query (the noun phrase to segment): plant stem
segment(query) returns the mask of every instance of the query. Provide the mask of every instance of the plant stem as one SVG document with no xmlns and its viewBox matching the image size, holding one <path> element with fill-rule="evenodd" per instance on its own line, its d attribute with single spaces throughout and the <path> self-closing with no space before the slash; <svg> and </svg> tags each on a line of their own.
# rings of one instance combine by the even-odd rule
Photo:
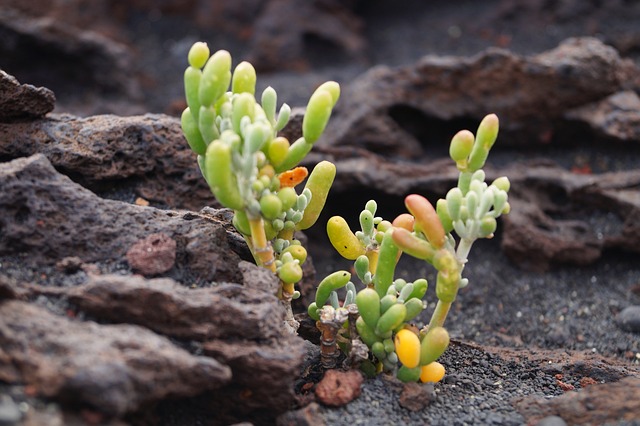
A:
<svg viewBox="0 0 640 426">
<path fill-rule="evenodd" d="M 259 266 L 263 267 L 270 270 L 275 273 L 276 269 L 273 250 L 271 246 L 267 240 L 264 228 L 263 218 L 259 217 L 256 219 L 249 219 L 253 249 L 255 256 L 259 262 Z"/>
<path fill-rule="evenodd" d="M 323 320 L 317 322 L 317 326 L 321 333 L 321 364 L 326 369 L 332 369 L 336 367 L 339 353 L 336 340 L 339 327 L 336 323 L 330 320 L 321 321 Z"/>
<path fill-rule="evenodd" d="M 299 322 L 295 318 L 293 313 L 291 301 L 292 301 L 293 289 L 290 293 L 284 290 L 285 283 L 281 283 L 281 294 L 278 295 L 285 308 L 285 323 L 291 333 L 295 335 L 299 327 Z M 293 284 L 290 285 L 293 287 Z"/>
<path fill-rule="evenodd" d="M 433 313 L 428 328 L 431 329 L 438 326 L 443 326 L 452 304 L 451 302 L 444 302 L 439 300 Z M 474 242 L 474 240 L 464 239 L 461 239 L 456 251 L 456 255 L 457 259 L 460 263 L 460 271 L 462 272 L 467 261 L 469 253 Z"/>
<path fill-rule="evenodd" d="M 428 327 L 429 331 L 435 327 L 443 326 L 447 316 L 452 304 L 451 302 L 444 302 L 439 300 L 433 313 L 430 321 Z"/>
</svg>

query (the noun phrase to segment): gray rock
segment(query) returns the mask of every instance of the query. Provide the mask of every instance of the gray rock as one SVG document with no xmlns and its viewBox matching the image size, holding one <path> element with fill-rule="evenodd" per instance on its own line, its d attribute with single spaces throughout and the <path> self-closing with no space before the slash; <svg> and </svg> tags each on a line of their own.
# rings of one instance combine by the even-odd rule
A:
<svg viewBox="0 0 640 426">
<path fill-rule="evenodd" d="M 294 382 L 300 373 L 300 367 L 305 353 L 303 340 L 295 335 L 282 334 L 277 338 L 251 341 L 247 340 L 227 340 L 211 339 L 203 344 L 204 353 L 230 366 L 233 373 L 233 381 L 220 390 L 220 395 L 212 405 L 210 410 L 235 414 L 239 412 L 261 416 L 267 413 L 276 415 L 290 409 L 296 399 L 294 392 Z M 280 329 L 282 322 L 273 325 L 275 329 Z"/>
<path fill-rule="evenodd" d="M 392 68 L 381 66 L 373 68 L 346 88 L 324 139 L 325 143 L 334 146 L 359 146 L 380 154 L 396 156 L 409 159 L 426 155 L 422 144 L 430 140 L 433 130 L 432 122 L 459 119 L 479 120 L 489 112 L 497 113 L 503 123 L 501 131 L 513 144 L 548 142 L 548 133 L 567 110 L 597 101 L 632 85 L 637 72 L 633 62 L 621 58 L 616 50 L 594 38 L 568 39 L 555 49 L 531 57 L 522 57 L 505 50 L 491 48 L 471 58 L 426 56 L 411 66 Z"/>
<path fill-rule="evenodd" d="M 98 193 L 117 184 L 121 191 L 129 191 L 155 204 L 189 209 L 196 211 L 207 205 L 218 205 L 200 172 L 195 157 L 185 140 L 180 127 L 179 119 L 163 115 L 148 114 L 143 116 L 122 117 L 111 115 L 104 115 L 81 118 L 66 114 L 62 115 L 51 114 L 48 118 L 39 121 L 8 123 L 0 123 L 0 154 L 9 158 L 16 158 L 41 153 L 57 168 L 73 175 L 75 180 Z"/>
<path fill-rule="evenodd" d="M 83 103 L 84 113 L 89 112 L 86 104 L 93 104 L 94 113 L 103 112 L 113 112 L 125 115 L 135 110 L 131 105 L 142 99 L 139 83 L 135 78 L 132 52 L 124 45 L 96 32 L 63 22 L 75 13 L 70 10 L 60 12 L 69 14 L 61 19 L 43 16 L 30 16 L 10 7 L 5 7 L 0 12 L 0 37 L 3 41 L 3 66 L 20 76 L 21 81 L 43 85 L 54 91 L 61 102 L 67 105 Z M 42 5 L 31 4 L 31 8 L 41 9 Z M 109 104 L 118 98 L 127 100 Z"/>
<path fill-rule="evenodd" d="M 91 316 L 112 322 L 138 324 L 162 334 L 182 339 L 204 341 L 214 339 L 225 339 L 264 340 L 281 337 L 283 333 L 284 310 L 280 306 L 275 294 L 237 284 L 221 284 L 215 287 L 189 289 L 170 279 L 153 279 L 149 280 L 136 276 L 103 275 L 89 277 L 88 284 L 71 289 L 66 293 L 72 303 Z"/>
<path fill-rule="evenodd" d="M 635 333 L 640 333 L 640 305 L 635 305 L 624 308 L 616 317 L 616 322 L 622 330 L 629 331 Z"/>
<path fill-rule="evenodd" d="M 218 388 L 229 382 L 231 375 L 230 369 L 211 358 L 195 356 L 175 346 L 167 339 L 140 327 L 131 325 L 102 325 L 92 322 L 81 322 L 54 315 L 42 308 L 19 301 L 8 301 L 0 304 L 0 345 L 4 354 L 0 366 L 0 375 L 6 382 L 33 385 L 38 391 L 39 395 L 64 402 L 86 404 L 99 411 L 114 416 L 119 416 L 138 409 L 142 406 L 165 398 L 194 396 L 204 391 Z"/>
<path fill-rule="evenodd" d="M 312 57 L 316 51 L 326 55 L 331 51 L 332 63 L 339 62 L 341 58 L 364 62 L 367 43 L 363 34 L 364 22 L 351 9 L 355 3 L 354 1 L 334 0 L 314 1 L 299 3 L 294 0 L 277 0 L 266 2 L 255 22 L 255 35 L 252 39 L 251 48 L 251 62 L 263 69 L 304 69 L 317 62 L 327 60 L 321 57 Z M 312 40 L 317 44 L 310 44 Z"/>
<path fill-rule="evenodd" d="M 16 78 L 0 70 L 0 122 L 5 122 L 17 119 L 22 119 L 27 118 L 31 120 L 44 116 L 53 110 L 55 105 L 55 96 L 53 92 L 47 88 L 41 87 L 37 88 L 28 84 L 20 84 Z"/>
<path fill-rule="evenodd" d="M 635 213 L 640 207 L 640 171 L 636 169 L 626 171 L 588 174 L 573 173 L 550 161 L 522 161 L 499 170 L 486 166 L 487 183 L 500 176 L 508 176 L 511 183 L 509 198 L 511 213 L 500 218 L 503 224 L 501 244 L 504 252 L 513 262 L 527 270 L 544 271 L 561 264 L 585 265 L 600 259 L 605 248 L 617 248 L 632 252 L 640 251 L 640 226 L 635 218 Z M 335 163 L 339 171 L 332 188 L 335 203 L 353 201 L 341 200 L 335 195 L 345 193 L 350 198 L 356 188 L 375 189 L 380 194 L 391 197 L 393 202 L 402 203 L 398 194 L 435 194 L 442 198 L 450 188 L 456 185 L 458 172 L 450 159 L 421 163 L 397 162 L 386 159 L 359 148 L 324 147 L 318 150 Z M 562 202 L 554 198 L 561 197 Z M 437 197 L 430 200 L 435 203 Z"/>
</svg>

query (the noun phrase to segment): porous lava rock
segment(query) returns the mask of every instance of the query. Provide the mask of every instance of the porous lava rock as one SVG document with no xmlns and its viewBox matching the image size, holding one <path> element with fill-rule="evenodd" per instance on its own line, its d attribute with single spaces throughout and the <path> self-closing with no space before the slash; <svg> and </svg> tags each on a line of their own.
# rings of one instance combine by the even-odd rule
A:
<svg viewBox="0 0 640 426">
<path fill-rule="evenodd" d="M 6 301 L 0 304 L 0 378 L 5 382 L 32 385 L 38 395 L 67 403 L 88 405 L 92 408 L 116 417 L 138 409 L 147 404 L 170 397 L 185 397 L 197 395 L 205 390 L 219 388 L 231 380 L 231 372 L 229 368 L 211 358 L 192 355 L 172 344 L 169 340 L 138 326 L 128 325 L 101 325 L 88 321 L 77 321 L 48 312 L 46 308 L 19 301 Z"/>
<path fill-rule="evenodd" d="M 42 117 L 53 110 L 55 105 L 55 96 L 52 91 L 44 87 L 37 87 L 27 84 L 20 84 L 16 78 L 0 69 L 0 122 L 4 122 L 19 119 L 33 119 Z"/>
<path fill-rule="evenodd" d="M 530 56 L 520 56 L 499 48 L 491 48 L 471 57 L 426 56 L 413 65 L 393 68 L 382 66 L 372 68 L 349 86 L 337 107 L 335 116 L 324 138 L 325 143 L 335 146 L 356 145 L 378 153 L 407 159 L 424 156 L 423 144 L 428 141 L 435 123 L 454 120 L 479 120 L 488 113 L 496 113 L 503 123 L 502 130 L 511 144 L 523 144 L 547 142 L 556 122 L 562 119 L 567 110 L 603 99 L 617 92 L 636 85 L 638 72 L 632 61 L 621 58 L 615 49 L 594 38 L 573 38 L 565 41 L 553 50 Z"/>
</svg>

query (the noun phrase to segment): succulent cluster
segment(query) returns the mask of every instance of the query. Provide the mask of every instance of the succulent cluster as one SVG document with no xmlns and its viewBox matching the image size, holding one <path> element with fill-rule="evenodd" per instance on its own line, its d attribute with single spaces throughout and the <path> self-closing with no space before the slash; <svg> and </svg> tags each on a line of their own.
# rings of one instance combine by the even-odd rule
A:
<svg viewBox="0 0 640 426">
<path fill-rule="evenodd" d="M 395 371 L 398 378 L 404 381 L 439 381 L 444 375 L 444 367 L 436 361 L 449 345 L 449 336 L 443 324 L 459 289 L 467 285 L 468 281 L 462 274 L 471 247 L 478 238 L 491 238 L 496 229 L 498 216 L 509 211 L 508 196 L 509 180 L 501 176 L 488 186 L 482 168 L 498 135 L 498 118 L 494 115 L 487 115 L 482 121 L 475 136 L 466 129 L 455 135 L 450 145 L 450 154 L 460 172 L 457 186 L 449 191 L 444 199 L 437 200 L 436 208 L 423 196 L 414 193 L 405 197 L 405 205 L 409 213 L 402 214 L 391 222 L 375 216 L 377 206 L 373 199 L 367 203 L 359 218 L 361 229 L 354 233 L 343 217 L 333 216 L 327 224 L 327 233 L 334 248 L 345 258 L 354 261 L 354 269 L 364 288 L 358 292 L 348 271 L 338 271 L 328 276 L 318 286 L 315 300 L 308 308 L 309 315 L 316 320 L 322 330 L 331 329 L 343 334 L 340 338 L 349 342 L 348 348 L 359 348 L 353 341 L 362 341 L 369 349 L 369 354 L 359 357 L 362 367 L 378 370 Z M 428 288 L 427 280 L 423 278 L 410 282 L 395 277 L 395 268 L 402 253 L 424 260 L 437 269 L 435 290 L 438 301 L 429 324 L 420 330 L 409 323 L 421 313 L 425 306 L 423 300 Z M 343 327 L 346 316 L 343 312 L 358 312 L 353 326 Z M 346 287 L 346 295 L 342 304 L 338 299 L 337 289 Z"/>
<path fill-rule="evenodd" d="M 311 95 L 303 121 L 303 136 L 293 143 L 278 134 L 288 123 L 291 109 L 286 103 L 277 109 L 277 92 L 269 86 L 262 92 L 260 102 L 255 99 L 256 71 L 249 62 L 241 62 L 231 72 L 232 60 L 228 51 L 220 50 L 211 55 L 206 43 L 196 42 L 188 53 L 189 66 L 183 74 L 187 106 L 181 117 L 182 128 L 189 145 L 196 154 L 201 171 L 217 200 L 224 206 L 234 210 L 233 224 L 244 237 L 258 264 L 276 273 L 281 282 L 280 297 L 287 302 L 289 315 L 288 322 L 295 327 L 290 308 L 290 300 L 299 296 L 293 285 L 302 278 L 302 266 L 307 256 L 306 251 L 294 237 L 295 231 L 309 228 L 315 223 L 323 207 L 335 175 L 335 165 L 325 161 L 318 164 L 309 176 L 306 167 L 295 167 L 305 157 L 322 134 L 340 94 L 340 86 L 334 82 L 325 82 Z M 308 177 L 305 187 L 299 194 L 294 188 Z"/>
<path fill-rule="evenodd" d="M 347 360 L 371 372 L 392 371 L 403 381 L 439 381 L 444 375 L 444 367 L 436 361 L 449 346 L 449 336 L 443 324 L 460 288 L 469 284 L 462 274 L 472 245 L 478 238 L 491 238 L 497 227 L 497 217 L 509 211 L 507 177 L 501 177 L 487 185 L 482 168 L 498 135 L 498 118 L 492 114 L 483 119 L 475 136 L 466 129 L 458 133 L 451 140 L 450 155 L 459 170 L 458 182 L 435 207 L 423 196 L 414 193 L 405 198 L 406 213 L 400 215 L 391 222 L 376 215 L 377 203 L 370 200 L 359 215 L 360 230 L 353 232 L 343 217 L 334 215 L 327 223 L 327 233 L 334 248 L 345 258 L 354 261 L 354 270 L 363 287 L 358 291 L 348 270 L 334 272 L 321 281 L 308 311 L 322 333 L 322 362 L 326 368 L 335 366 L 341 348 L 348 356 Z M 257 264 L 274 272 L 281 281 L 279 295 L 287 307 L 287 323 L 295 330 L 298 326 L 292 315 L 291 300 L 300 296 L 293 286 L 302 279 L 302 265 L 308 256 L 306 250 L 294 236 L 295 231 L 307 229 L 317 221 L 335 176 L 336 167 L 326 160 L 316 165 L 311 174 L 298 165 L 322 134 L 340 95 L 340 86 L 334 82 L 325 82 L 311 95 L 302 124 L 302 137 L 292 143 L 277 133 L 289 122 L 290 108 L 284 103 L 278 111 L 276 90 L 268 86 L 261 95 L 260 103 L 255 99 L 256 71 L 248 62 L 241 62 L 231 72 L 231 55 L 222 49 L 211 55 L 206 43 L 197 42 L 188 53 L 189 66 L 184 75 L 187 106 L 181 117 L 182 128 L 189 145 L 194 152 L 203 175 L 219 203 L 234 211 L 233 224 L 244 237 Z M 403 253 L 425 261 L 437 270 L 435 291 L 438 301 L 429 323 L 420 330 L 410 323 L 424 311 L 428 282 L 423 277 L 411 282 L 395 277 L 396 264 Z M 299 194 L 294 188 L 306 180 L 304 188 Z M 344 288 L 344 299 L 340 301 L 337 291 Z"/>
</svg>

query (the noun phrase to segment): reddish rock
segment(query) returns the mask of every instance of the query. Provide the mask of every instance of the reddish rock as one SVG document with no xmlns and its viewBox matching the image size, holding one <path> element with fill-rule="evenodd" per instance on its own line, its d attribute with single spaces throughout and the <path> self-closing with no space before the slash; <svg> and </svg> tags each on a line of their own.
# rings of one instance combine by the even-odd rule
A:
<svg viewBox="0 0 640 426">
<path fill-rule="evenodd" d="M 137 242 L 127 251 L 126 256 L 128 262 L 132 269 L 146 276 L 154 276 L 162 274 L 170 270 L 174 266 L 176 257 L 176 241 L 162 232 L 150 235 L 144 239 Z"/>
<path fill-rule="evenodd" d="M 361 392 L 361 386 L 364 380 L 362 374 L 356 370 L 343 371 L 337 370 L 327 370 L 323 378 L 316 387 L 315 392 L 317 397 L 320 402 L 328 406 L 337 407 L 344 405 L 357 398 Z"/>
</svg>

